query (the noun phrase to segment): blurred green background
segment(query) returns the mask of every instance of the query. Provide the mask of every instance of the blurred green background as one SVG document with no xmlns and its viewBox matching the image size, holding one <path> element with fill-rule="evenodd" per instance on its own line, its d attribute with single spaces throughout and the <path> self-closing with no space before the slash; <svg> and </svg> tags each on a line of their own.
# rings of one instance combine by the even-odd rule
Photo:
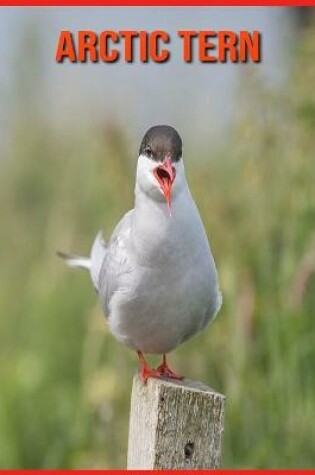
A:
<svg viewBox="0 0 315 475">
<path fill-rule="evenodd" d="M 116 342 L 109 333 L 88 277 L 84 272 L 68 270 L 55 256 L 55 249 L 70 250 L 87 254 L 95 234 L 102 227 L 107 238 L 120 218 L 132 205 L 135 168 L 139 137 L 129 133 L 117 120 L 80 121 L 58 130 L 48 114 L 43 114 L 43 96 L 35 94 L 46 80 L 41 71 L 41 52 L 34 47 L 26 59 L 33 66 L 24 72 L 23 39 L 12 83 L 14 98 L 0 161 L 0 468 L 125 468 L 126 459 L 130 391 L 137 360 L 134 354 Z M 184 136 L 187 177 L 207 230 L 218 267 L 225 304 L 213 325 L 174 352 L 170 360 L 175 369 L 191 378 L 201 380 L 228 396 L 223 451 L 223 468 L 310 468 L 315 466 L 315 191 L 315 24 L 313 16 L 303 28 L 291 53 L 294 57 L 292 68 L 282 87 L 276 90 L 267 87 L 255 68 L 239 71 L 237 120 L 227 132 L 220 148 L 213 149 L 210 142 L 201 147 L 189 136 Z M 192 160 L 197 151 L 200 160 Z"/>
</svg>

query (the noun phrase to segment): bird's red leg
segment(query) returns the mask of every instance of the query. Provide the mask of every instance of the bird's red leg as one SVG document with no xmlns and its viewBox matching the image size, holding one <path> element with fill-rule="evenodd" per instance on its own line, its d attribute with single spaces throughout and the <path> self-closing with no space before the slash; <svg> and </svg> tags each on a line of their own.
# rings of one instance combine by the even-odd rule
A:
<svg viewBox="0 0 315 475">
<path fill-rule="evenodd" d="M 138 350 L 137 352 L 138 354 L 140 364 L 139 371 L 139 375 L 141 380 L 145 382 L 151 377 L 161 379 L 161 376 L 158 370 L 152 369 L 149 366 L 142 352 Z"/>
<path fill-rule="evenodd" d="M 163 357 L 163 361 L 162 364 L 158 367 L 156 371 L 158 372 L 161 378 L 166 377 L 167 377 L 170 379 L 180 380 L 184 379 L 184 376 L 181 375 L 173 372 L 169 367 L 167 364 L 166 360 L 166 356 L 164 353 Z"/>
</svg>

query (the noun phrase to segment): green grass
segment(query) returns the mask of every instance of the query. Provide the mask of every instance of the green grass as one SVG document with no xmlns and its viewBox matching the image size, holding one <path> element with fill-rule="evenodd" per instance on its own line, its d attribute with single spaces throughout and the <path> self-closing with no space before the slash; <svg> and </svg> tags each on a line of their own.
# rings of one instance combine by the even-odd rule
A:
<svg viewBox="0 0 315 475">
<path fill-rule="evenodd" d="M 224 299 L 222 311 L 213 326 L 177 350 L 171 358 L 175 368 L 192 378 L 203 380 L 227 395 L 223 467 L 308 468 L 315 466 L 315 330 L 314 319 L 315 297 L 315 192 L 315 145 L 314 136 L 315 114 L 315 29 L 314 24 L 301 42 L 292 76 L 285 88 L 275 93 L 268 92 L 251 72 L 240 85 L 240 115 L 235 129 L 221 152 L 199 151 L 204 160 L 192 163 L 187 155 L 187 176 L 210 238 L 220 275 Z M 69 128 L 60 136 L 49 121 L 28 101 L 25 89 L 10 130 L 10 146 L 1 159 L 0 190 L 0 382 L 0 468 L 109 468 L 125 466 L 131 380 L 137 364 L 135 355 L 117 343 L 108 331 L 87 275 L 67 269 L 55 256 L 56 248 L 87 252 L 94 236 L 100 227 L 108 238 L 117 221 L 132 204 L 135 161 L 127 153 L 126 140 L 117 124 L 92 124 L 91 130 Z"/>
</svg>

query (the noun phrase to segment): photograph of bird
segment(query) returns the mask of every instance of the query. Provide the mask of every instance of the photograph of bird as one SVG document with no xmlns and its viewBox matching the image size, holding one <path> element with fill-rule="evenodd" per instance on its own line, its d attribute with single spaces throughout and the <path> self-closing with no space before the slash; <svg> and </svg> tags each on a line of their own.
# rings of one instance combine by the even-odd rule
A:
<svg viewBox="0 0 315 475">
<path fill-rule="evenodd" d="M 101 231 L 96 237 L 89 258 L 57 252 L 70 267 L 85 268 L 89 271 L 110 329 L 118 341 L 137 351 L 140 363 L 139 377 L 145 382 L 149 377 L 177 379 L 184 378 L 170 369 L 166 360 L 166 354 L 204 328 L 216 317 L 222 303 L 217 271 L 203 224 L 185 177 L 181 136 L 172 126 L 158 125 L 150 128 L 141 141 L 137 165 L 134 208 L 128 211 L 117 225 L 108 243 L 104 241 Z M 163 355 L 163 361 L 157 369 L 150 368 L 145 358 L 145 354 Z"/>
</svg>

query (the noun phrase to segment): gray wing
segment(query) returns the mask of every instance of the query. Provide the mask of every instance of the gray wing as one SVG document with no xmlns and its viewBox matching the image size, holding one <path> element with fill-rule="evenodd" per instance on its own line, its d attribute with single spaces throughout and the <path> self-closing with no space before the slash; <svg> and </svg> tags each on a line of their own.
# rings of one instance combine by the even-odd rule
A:
<svg viewBox="0 0 315 475">
<path fill-rule="evenodd" d="M 107 317 L 109 316 L 109 304 L 111 299 L 116 292 L 124 292 L 126 285 L 126 281 L 132 272 L 132 264 L 130 261 L 130 252 L 127 251 L 131 249 L 131 231 L 133 210 L 130 210 L 122 219 L 115 228 L 107 247 L 106 251 L 106 255 L 101 268 L 99 278 L 99 295 L 103 309 Z"/>
<path fill-rule="evenodd" d="M 218 314 L 221 308 L 223 300 L 222 294 L 220 290 L 218 285 L 218 281 L 217 281 L 215 286 L 215 290 L 213 299 L 205 315 L 205 317 L 201 322 L 199 326 L 199 330 L 203 330 L 206 326 L 214 320 Z"/>
</svg>

